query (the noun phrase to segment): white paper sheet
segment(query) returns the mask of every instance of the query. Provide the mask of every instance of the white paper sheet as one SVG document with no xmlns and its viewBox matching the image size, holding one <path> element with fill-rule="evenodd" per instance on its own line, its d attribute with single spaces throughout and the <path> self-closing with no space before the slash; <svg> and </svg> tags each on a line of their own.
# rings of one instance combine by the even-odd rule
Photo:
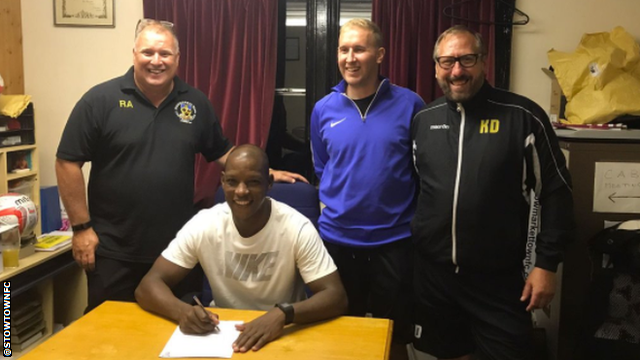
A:
<svg viewBox="0 0 640 360">
<path fill-rule="evenodd" d="M 160 358 L 200 357 L 232 358 L 233 353 L 232 344 L 241 333 L 235 329 L 235 324 L 242 324 L 242 321 L 220 321 L 219 326 L 219 332 L 202 335 L 187 335 L 183 333 L 178 326 L 160 354 Z"/>
</svg>

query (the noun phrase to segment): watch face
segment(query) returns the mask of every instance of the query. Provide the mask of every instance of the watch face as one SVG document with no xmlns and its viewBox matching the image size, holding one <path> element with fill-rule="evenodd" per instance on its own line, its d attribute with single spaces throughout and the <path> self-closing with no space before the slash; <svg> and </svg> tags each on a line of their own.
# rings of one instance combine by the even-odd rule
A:
<svg viewBox="0 0 640 360">
<path fill-rule="evenodd" d="M 293 322 L 294 314 L 294 309 L 292 305 L 288 303 L 278 303 L 280 304 L 276 304 L 276 305 L 280 310 L 284 312 L 285 316 L 285 325 L 291 324 Z"/>
</svg>

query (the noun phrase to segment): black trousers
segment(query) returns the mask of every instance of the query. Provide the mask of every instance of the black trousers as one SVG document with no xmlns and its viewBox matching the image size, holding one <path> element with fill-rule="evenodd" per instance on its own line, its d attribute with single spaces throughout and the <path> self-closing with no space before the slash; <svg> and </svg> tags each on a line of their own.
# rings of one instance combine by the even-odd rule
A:
<svg viewBox="0 0 640 360">
<path fill-rule="evenodd" d="M 134 292 L 140 282 L 144 276 L 151 268 L 152 264 L 124 261 L 101 256 L 96 254 L 95 261 L 95 267 L 93 271 L 86 271 L 88 286 L 88 305 L 84 312 L 87 313 L 107 300 L 135 302 Z M 179 298 L 183 298 L 190 293 L 199 293 L 202 291 L 203 277 L 203 271 L 199 264 L 173 289 L 174 295 Z"/>
<path fill-rule="evenodd" d="M 489 273 L 462 269 L 459 274 L 454 272 L 454 267 L 435 264 L 417 254 L 415 265 L 415 311 L 414 348 L 440 358 L 453 358 L 474 353 L 479 359 L 508 360 L 531 360 L 532 356 L 533 329 L 530 313 L 526 311 L 527 302 L 519 301 L 524 284 L 521 268 L 506 269 Z"/>
<path fill-rule="evenodd" d="M 373 317 L 393 319 L 394 323 L 393 342 L 404 344 L 411 342 L 412 326 L 411 316 L 412 310 L 412 272 L 413 246 L 410 238 L 373 248 L 359 248 L 347 247 L 325 242 L 325 246 L 335 262 L 348 297 L 349 303 L 349 316 L 363 316 L 370 312 Z"/>
</svg>

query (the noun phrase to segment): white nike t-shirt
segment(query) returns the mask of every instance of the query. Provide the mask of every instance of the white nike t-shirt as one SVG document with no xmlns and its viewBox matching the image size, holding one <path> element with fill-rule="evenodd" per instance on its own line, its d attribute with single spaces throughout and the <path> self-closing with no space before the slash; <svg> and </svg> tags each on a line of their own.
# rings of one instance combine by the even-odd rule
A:
<svg viewBox="0 0 640 360">
<path fill-rule="evenodd" d="M 226 202 L 201 211 L 185 224 L 162 254 L 165 259 L 182 267 L 192 269 L 199 261 L 210 284 L 216 306 L 226 308 L 268 310 L 278 303 L 299 301 L 305 298 L 304 285 L 334 272 L 337 268 L 324 246 L 313 224 L 304 216 L 286 204 L 270 199 L 272 207 L 270 217 L 264 228 L 252 237 L 244 238 L 239 234 L 233 221 L 231 211 Z"/>
</svg>

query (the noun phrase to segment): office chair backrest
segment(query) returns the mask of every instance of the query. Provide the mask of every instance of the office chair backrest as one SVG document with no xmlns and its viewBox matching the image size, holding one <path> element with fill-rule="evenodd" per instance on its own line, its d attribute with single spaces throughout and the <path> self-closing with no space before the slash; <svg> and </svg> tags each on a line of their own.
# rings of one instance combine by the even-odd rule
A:
<svg viewBox="0 0 640 360">
<path fill-rule="evenodd" d="M 312 185 L 301 182 L 297 182 L 292 184 L 288 183 L 274 183 L 267 195 L 272 198 L 288 205 L 292 207 L 304 215 L 317 227 L 318 220 L 320 213 L 318 194 L 318 190 Z M 221 185 L 215 195 L 215 204 L 225 202 L 224 193 Z"/>
</svg>

